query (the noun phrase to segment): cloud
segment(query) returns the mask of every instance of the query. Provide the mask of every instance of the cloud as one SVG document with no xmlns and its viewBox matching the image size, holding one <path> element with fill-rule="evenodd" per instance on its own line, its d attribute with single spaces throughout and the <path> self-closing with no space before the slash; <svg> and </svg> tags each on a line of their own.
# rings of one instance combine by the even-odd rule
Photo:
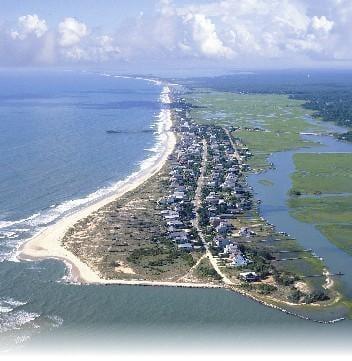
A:
<svg viewBox="0 0 352 361">
<path fill-rule="evenodd" d="M 15 39 L 25 40 L 28 36 L 33 35 L 39 38 L 43 36 L 48 30 L 46 23 L 46 21 L 39 18 L 35 13 L 34 15 L 25 15 L 18 18 L 18 26 L 16 30 L 11 31 L 11 38 Z"/>
<path fill-rule="evenodd" d="M 191 15 L 186 18 L 185 23 L 192 23 L 192 37 L 194 44 L 199 52 L 207 57 L 230 58 L 232 57 L 234 53 L 233 50 L 228 47 L 224 46 L 223 42 L 219 38 L 215 26 L 210 19 L 206 17 L 202 14 L 194 14 L 196 15 Z"/>
<path fill-rule="evenodd" d="M 312 19 L 312 27 L 314 30 L 321 31 L 327 33 L 329 33 L 332 29 L 334 25 L 334 22 L 329 20 L 324 16 L 318 17 L 319 16 L 314 16 Z"/>
<path fill-rule="evenodd" d="M 147 15 L 137 11 L 135 18 L 126 19 L 109 33 L 103 33 L 99 27 L 92 28 L 81 19 L 67 17 L 49 27 L 45 19 L 41 19 L 37 14 L 25 15 L 18 18 L 14 26 L 7 28 L 4 24 L 0 30 L 0 64 L 29 64 L 105 63 L 134 62 L 143 64 L 149 61 L 166 64 L 170 62 L 189 64 L 193 62 L 217 64 L 226 64 L 230 66 L 260 66 L 264 63 L 275 65 L 285 62 L 292 65 L 325 62 L 352 62 L 352 38 L 349 34 L 352 20 L 352 0 L 322 0 L 318 2 L 311 0 L 227 0 L 213 1 L 189 0 L 181 5 L 175 0 L 160 0 L 155 10 Z"/>
<path fill-rule="evenodd" d="M 308 58 L 314 61 L 336 59 L 337 49 L 346 48 L 340 39 L 349 37 L 347 29 L 339 29 L 338 23 L 342 24 L 347 18 L 351 24 L 352 18 L 352 3 L 348 0 L 322 0 L 326 3 L 322 7 L 310 0 L 224 0 L 209 2 L 196 2 L 176 8 L 175 12 L 180 16 L 194 18 L 201 14 L 205 18 L 199 18 L 199 36 L 194 37 L 195 44 L 187 43 L 192 47 L 198 47 L 205 56 L 212 54 L 227 61 L 241 65 L 240 61 L 244 58 L 252 64 L 259 64 L 263 61 L 280 61 L 280 59 L 289 59 L 293 62 L 307 61 Z M 210 34 L 213 30 L 214 37 L 206 38 L 207 28 Z M 214 44 L 208 47 L 202 48 L 201 44 Z M 348 51 L 352 60 L 352 50 Z M 212 23 L 207 24 L 205 19 Z M 218 50 L 212 52 L 213 48 Z M 205 39 L 210 39 L 208 43 Z"/>
<path fill-rule="evenodd" d="M 172 16 L 174 15 L 176 10 L 171 0 L 160 0 L 158 5 L 157 6 L 157 11 L 164 16 Z"/>
<path fill-rule="evenodd" d="M 88 29 L 86 25 L 82 22 L 80 22 L 74 18 L 70 17 L 66 17 L 63 21 L 59 23 L 58 27 L 59 39 L 59 45 L 63 47 L 70 47 L 76 45 L 80 43 L 81 39 L 88 35 Z"/>
<path fill-rule="evenodd" d="M 116 56 L 120 54 L 121 53 L 120 49 L 115 43 L 114 39 L 110 36 L 106 35 L 103 35 L 97 38 L 97 44 L 95 52 L 100 60 L 106 60 L 110 58 L 112 56 Z"/>
<path fill-rule="evenodd" d="M 4 26 L 0 27 L 0 65 L 29 65 L 79 63 L 81 62 L 90 63 L 108 61 L 111 59 L 115 59 L 120 55 L 120 50 L 113 37 L 105 34 L 101 34 L 97 32 L 91 33 L 86 24 L 74 18 L 70 17 L 65 18 L 58 24 L 56 28 L 49 29 L 45 20 L 40 18 L 37 14 L 20 16 L 17 20 L 16 28 L 13 30 L 7 30 Z"/>
</svg>

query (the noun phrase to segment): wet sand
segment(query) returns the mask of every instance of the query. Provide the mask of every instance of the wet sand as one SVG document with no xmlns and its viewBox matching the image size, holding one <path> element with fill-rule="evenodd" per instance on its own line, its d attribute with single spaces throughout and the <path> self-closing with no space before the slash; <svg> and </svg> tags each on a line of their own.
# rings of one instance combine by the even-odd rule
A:
<svg viewBox="0 0 352 361">
<path fill-rule="evenodd" d="M 170 154 L 172 153 L 176 143 L 176 135 L 171 131 L 172 121 L 171 111 L 168 108 L 161 111 L 161 118 L 158 126 L 162 149 L 158 155 L 152 158 L 151 164 L 147 167 L 135 173 L 125 180 L 117 192 L 95 202 L 84 208 L 61 219 L 54 224 L 49 226 L 39 233 L 31 238 L 18 249 L 17 258 L 21 260 L 32 260 L 52 258 L 64 261 L 70 271 L 69 280 L 73 282 L 87 283 L 120 284 L 149 284 L 149 282 L 137 280 L 133 281 L 107 280 L 103 279 L 86 264 L 73 254 L 62 246 L 62 239 L 70 227 L 99 209 L 114 201 L 126 193 L 138 187 L 162 168 Z M 161 101 L 166 104 L 171 103 L 170 96 L 170 88 L 165 86 L 161 95 Z"/>
</svg>

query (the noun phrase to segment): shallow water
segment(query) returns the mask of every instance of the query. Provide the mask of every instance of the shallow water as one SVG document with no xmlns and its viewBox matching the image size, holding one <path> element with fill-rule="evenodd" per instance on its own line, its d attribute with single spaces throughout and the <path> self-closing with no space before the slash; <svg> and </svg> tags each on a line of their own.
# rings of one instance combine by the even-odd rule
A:
<svg viewBox="0 0 352 361">
<path fill-rule="evenodd" d="M 19 240 L 25 238 L 66 214 L 114 190 L 119 182 L 135 171 L 146 159 L 154 154 L 157 137 L 153 132 L 146 132 L 156 125 L 161 108 L 160 98 L 161 86 L 142 80 L 116 78 L 87 73 L 18 71 L 16 72 L 0 72 L 0 163 L 0 259 L 7 257 Z M 118 130 L 124 133 L 108 134 L 106 130 Z"/>
<path fill-rule="evenodd" d="M 327 325 L 299 319 L 259 304 L 242 296 L 221 289 L 190 289 L 131 286 L 93 286 L 71 285 L 64 282 L 65 268 L 62 262 L 50 260 L 33 262 L 16 262 L 8 260 L 8 253 L 14 249 L 19 240 L 82 204 L 86 196 L 122 179 L 137 169 L 142 161 L 153 153 L 146 150 L 154 147 L 157 139 L 153 133 L 134 134 L 105 134 L 108 129 L 132 130 L 150 128 L 160 110 L 160 87 L 141 80 L 119 79 L 88 74 L 54 73 L 47 74 L 17 73 L 1 75 L 0 110 L 0 161 L 4 171 L 0 173 L 0 211 L 2 224 L 0 243 L 3 260 L 0 264 L 0 350 L 49 351 L 62 352 L 70 348 L 78 351 L 103 350 L 137 350 L 147 347 L 163 351 L 183 351 L 191 346 L 207 351 L 225 351 L 230 347 L 250 345 L 254 337 L 259 349 L 289 347 L 293 339 L 303 347 L 322 347 L 327 336 L 332 346 L 347 348 L 345 339 L 352 330 L 352 323 L 348 321 Z M 336 315 L 316 312 L 313 316 L 330 320 Z"/>
<path fill-rule="evenodd" d="M 4 332 L 1 345 L 3 349 L 17 340 L 23 340 L 17 347 L 21 350 L 49 350 L 62 353 L 65 349 L 95 349 L 113 350 L 130 349 L 132 344 L 134 353 L 144 347 L 174 349 L 180 351 L 193 347 L 214 351 L 230 345 L 246 345 L 253 337 L 258 339 L 257 346 L 263 348 L 280 339 L 280 345 L 276 345 L 276 350 L 289 346 L 293 338 L 301 343 L 302 347 L 321 347 L 325 337 L 329 337 L 332 347 L 340 345 L 352 330 L 352 324 L 348 321 L 327 325 L 299 319 L 267 307 L 234 293 L 218 289 L 185 289 L 161 287 L 126 286 L 87 286 L 71 285 L 56 282 L 65 272 L 62 263 L 54 261 L 43 261 L 34 263 L 9 263 L 6 270 L 14 276 L 15 288 L 8 289 L 1 287 L 0 292 L 11 292 L 12 298 L 23 301 L 13 312 L 21 326 L 11 332 Z M 24 335 L 31 338 L 24 339 Z M 179 342 L 183 344 L 181 350 Z"/>
<path fill-rule="evenodd" d="M 340 141 L 330 136 L 321 136 L 303 135 L 304 139 L 319 143 L 317 146 L 290 151 L 275 153 L 268 160 L 274 164 L 275 169 L 270 169 L 264 173 L 249 175 L 248 180 L 249 184 L 254 188 L 257 198 L 261 199 L 260 212 L 263 217 L 276 226 L 278 231 L 286 232 L 297 239 L 305 248 L 311 248 L 319 257 L 323 257 L 331 273 L 343 272 L 344 276 L 339 278 L 343 291 L 347 296 L 352 297 L 352 257 L 335 246 L 311 224 L 302 222 L 296 219 L 290 215 L 290 209 L 287 204 L 288 194 L 292 184 L 290 176 L 295 170 L 293 159 L 293 155 L 297 153 L 307 153 L 318 152 L 322 153 L 335 152 L 352 152 L 352 144 Z M 329 131 L 338 132 L 344 131 L 343 128 L 328 123 L 320 122 L 310 119 L 311 124 L 317 124 Z M 260 182 L 262 178 L 270 181 L 273 185 L 267 186 Z"/>
</svg>

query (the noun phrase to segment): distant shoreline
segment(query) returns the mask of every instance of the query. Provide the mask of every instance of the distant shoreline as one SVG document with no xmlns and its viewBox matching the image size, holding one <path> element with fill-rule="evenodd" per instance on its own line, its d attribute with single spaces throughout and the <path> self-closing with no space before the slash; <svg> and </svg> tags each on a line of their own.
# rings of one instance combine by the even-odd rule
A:
<svg viewBox="0 0 352 361">
<path fill-rule="evenodd" d="M 40 233 L 32 237 L 21 246 L 17 253 L 16 258 L 25 261 L 30 261 L 42 259 L 57 259 L 63 261 L 66 265 L 70 273 L 68 280 L 72 282 L 83 283 L 110 284 L 141 284 L 145 285 L 147 282 L 138 280 L 132 281 L 108 280 L 102 278 L 85 263 L 78 258 L 78 257 L 62 246 L 62 240 L 69 228 L 80 220 L 85 218 L 102 207 L 114 201 L 126 193 L 138 187 L 162 168 L 170 154 L 172 153 L 176 143 L 176 137 L 174 133 L 171 129 L 172 123 L 171 109 L 162 109 L 160 115 L 160 120 L 158 126 L 162 149 L 150 165 L 146 168 L 141 169 L 126 179 L 121 187 L 115 193 L 97 201 L 82 209 L 61 219 L 52 225 L 48 226 Z M 165 85 L 161 93 L 161 101 L 166 104 L 171 103 L 170 94 L 170 87 Z"/>
<path fill-rule="evenodd" d="M 62 246 L 62 240 L 69 228 L 99 209 L 121 197 L 126 193 L 135 189 L 161 170 L 167 160 L 169 155 L 173 153 L 176 143 L 176 134 L 171 130 L 172 124 L 172 115 L 170 109 L 163 109 L 164 116 L 160 116 L 160 122 L 158 123 L 159 135 L 161 140 L 160 151 L 151 164 L 146 168 L 140 170 L 129 177 L 115 194 L 106 197 L 58 221 L 30 239 L 20 247 L 17 256 L 19 260 L 30 261 L 42 259 L 56 259 L 64 262 L 68 271 L 66 275 L 63 279 L 70 283 L 108 286 L 116 285 L 191 288 L 220 289 L 231 291 L 257 302 L 265 306 L 273 308 L 283 312 L 289 315 L 316 322 L 329 324 L 343 320 L 345 318 L 340 318 L 328 321 L 322 321 L 313 319 L 285 309 L 286 306 L 295 306 L 299 309 L 301 305 L 292 304 L 278 300 L 265 300 L 265 298 L 256 296 L 237 287 L 229 287 L 223 284 L 214 284 L 210 282 L 205 283 L 197 282 L 186 282 L 178 281 L 174 282 L 168 281 L 156 281 L 140 279 L 123 280 L 121 279 L 104 279 L 78 257 Z M 169 86 L 165 85 L 161 94 L 161 100 L 165 103 L 171 103 Z"/>
</svg>

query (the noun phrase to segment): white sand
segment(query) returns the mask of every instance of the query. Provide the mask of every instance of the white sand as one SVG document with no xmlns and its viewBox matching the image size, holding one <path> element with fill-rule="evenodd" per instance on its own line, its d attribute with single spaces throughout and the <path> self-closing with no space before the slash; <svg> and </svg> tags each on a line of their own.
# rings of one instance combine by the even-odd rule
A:
<svg viewBox="0 0 352 361">
<path fill-rule="evenodd" d="M 176 136 L 171 130 L 172 122 L 170 110 L 164 109 L 161 114 L 161 120 L 158 126 L 159 134 L 163 148 L 157 156 L 152 158 L 151 164 L 146 168 L 132 175 L 119 189 L 116 193 L 98 201 L 60 220 L 53 225 L 49 226 L 40 233 L 31 238 L 24 244 L 20 248 L 17 257 L 21 260 L 30 260 L 52 258 L 61 260 L 65 262 L 71 271 L 70 280 L 74 282 L 94 283 L 139 284 L 149 284 L 149 282 L 141 281 L 118 281 L 104 280 L 86 264 L 73 254 L 62 246 L 62 240 L 68 229 L 80 220 L 85 218 L 102 207 L 112 202 L 127 192 L 136 188 L 161 169 L 168 157 L 172 152 L 176 143 Z M 169 94 L 170 90 L 168 86 L 165 86 L 160 99 L 165 103 L 170 103 L 170 99 Z"/>
</svg>

